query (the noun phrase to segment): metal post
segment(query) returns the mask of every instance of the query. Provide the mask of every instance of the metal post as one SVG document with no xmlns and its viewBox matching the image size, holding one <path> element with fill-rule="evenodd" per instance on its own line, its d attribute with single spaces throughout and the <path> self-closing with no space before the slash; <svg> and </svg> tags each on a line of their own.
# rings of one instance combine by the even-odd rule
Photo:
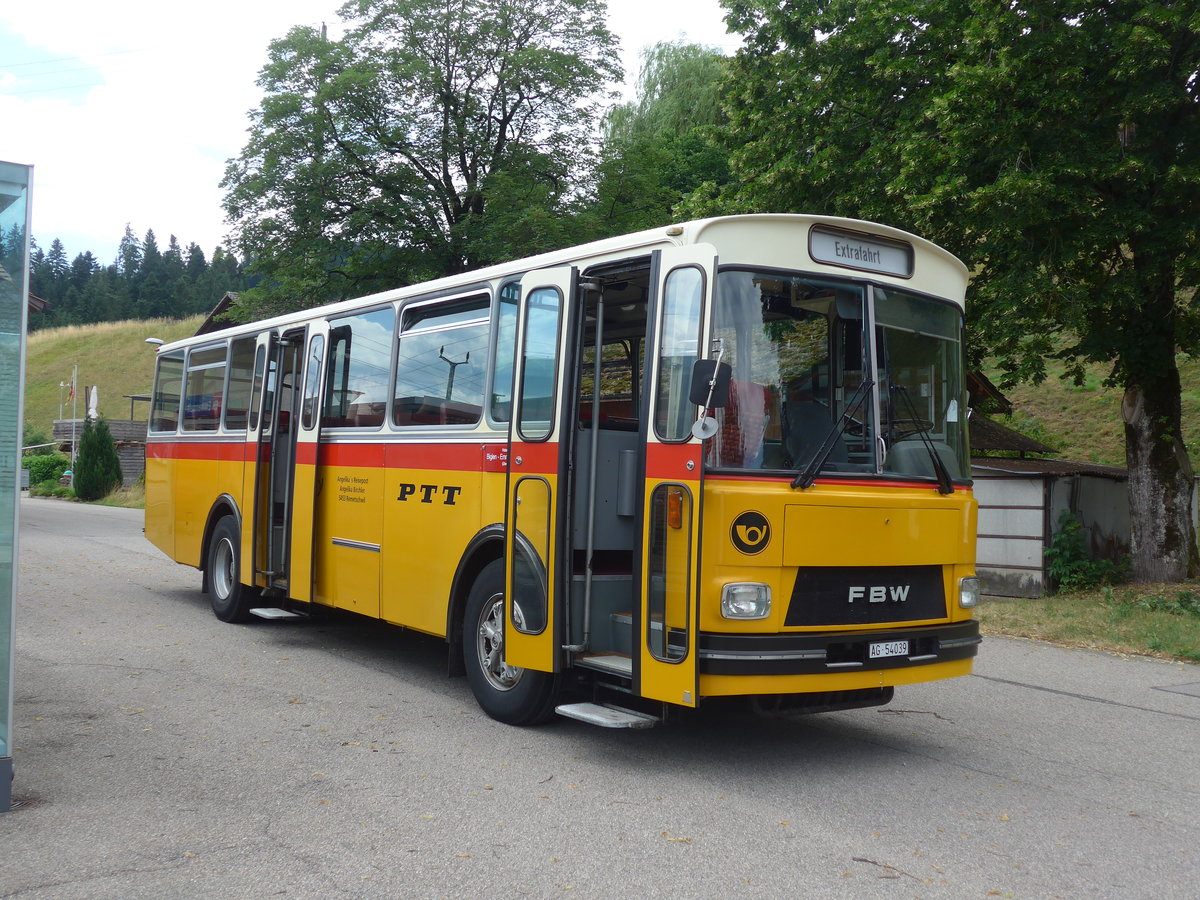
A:
<svg viewBox="0 0 1200 900">
<path fill-rule="evenodd" d="M 76 363 L 73 367 L 71 395 L 72 399 L 72 425 L 71 456 L 72 483 L 73 484 L 77 442 L 76 437 L 77 407 L 78 403 L 78 366 Z"/>
</svg>

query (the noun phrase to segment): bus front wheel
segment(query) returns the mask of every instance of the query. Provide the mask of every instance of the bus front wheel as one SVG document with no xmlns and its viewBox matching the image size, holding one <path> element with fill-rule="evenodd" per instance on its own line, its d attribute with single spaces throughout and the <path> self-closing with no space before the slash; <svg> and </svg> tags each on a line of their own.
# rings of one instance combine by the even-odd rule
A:
<svg viewBox="0 0 1200 900">
<path fill-rule="evenodd" d="M 477 702 L 490 717 L 512 725 L 538 724 L 552 717 L 559 690 L 559 679 L 553 674 L 510 666 L 506 663 L 504 651 L 504 560 L 495 560 L 483 568 L 473 585 L 467 599 L 463 635 L 463 650 L 467 678 Z"/>
<path fill-rule="evenodd" d="M 258 590 L 240 583 L 241 549 L 240 530 L 233 516 L 224 516 L 214 527 L 208 550 L 207 571 L 210 601 L 215 615 L 224 622 L 237 623 L 248 621 L 250 610 L 258 600 Z"/>
</svg>

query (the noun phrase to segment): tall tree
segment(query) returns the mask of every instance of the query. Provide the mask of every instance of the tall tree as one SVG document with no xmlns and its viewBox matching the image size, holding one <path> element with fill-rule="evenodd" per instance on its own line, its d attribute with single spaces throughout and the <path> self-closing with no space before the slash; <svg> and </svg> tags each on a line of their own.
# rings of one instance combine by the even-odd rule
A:
<svg viewBox="0 0 1200 900">
<path fill-rule="evenodd" d="M 131 225 L 127 223 L 122 237 L 118 246 L 116 264 L 121 275 L 130 280 L 134 279 L 140 271 L 142 259 L 142 245 L 133 233 Z"/>
<path fill-rule="evenodd" d="M 491 260 L 476 239 L 489 208 L 488 189 L 505 185 L 504 173 L 528 187 L 531 165 L 549 182 L 570 176 L 591 146 L 600 89 L 619 74 L 613 37 L 606 27 L 604 0 L 351 0 L 340 9 L 348 31 L 336 42 L 314 28 L 296 28 L 272 45 L 260 81 L 266 97 L 253 114 L 249 143 L 227 169 L 225 205 L 238 247 L 265 281 L 244 300 L 249 309 L 307 305 L 366 290 L 461 271 Z"/>
<path fill-rule="evenodd" d="M 1047 357 L 1065 360 L 1068 373 L 1080 378 L 1085 363 L 1108 364 L 1111 383 L 1122 387 L 1135 577 L 1149 581 L 1178 581 L 1200 569 L 1191 514 L 1194 473 L 1181 436 L 1180 384 L 1175 353 L 1200 350 L 1200 309 L 1190 301 L 1200 276 L 1197 212 L 1200 208 L 1200 24 L 1193 3 L 1150 0 L 843 0 L 794 5 L 765 0 L 724 0 L 732 26 L 747 37 L 732 81 L 732 139 L 742 147 L 735 160 L 738 187 L 725 195 L 726 206 L 749 209 L 808 209 L 878 218 L 909 227 L 957 252 L 975 272 L 969 314 L 976 354 L 994 355 L 1009 380 L 1045 378 Z"/>
<path fill-rule="evenodd" d="M 721 91 L 728 60 L 715 48 L 680 42 L 661 42 L 644 50 L 634 100 L 614 107 L 605 115 L 603 152 L 598 172 L 593 213 L 598 231 L 609 236 L 664 224 L 674 217 L 681 202 L 704 185 L 723 185 L 729 177 L 728 150 L 723 141 L 725 119 Z"/>
</svg>

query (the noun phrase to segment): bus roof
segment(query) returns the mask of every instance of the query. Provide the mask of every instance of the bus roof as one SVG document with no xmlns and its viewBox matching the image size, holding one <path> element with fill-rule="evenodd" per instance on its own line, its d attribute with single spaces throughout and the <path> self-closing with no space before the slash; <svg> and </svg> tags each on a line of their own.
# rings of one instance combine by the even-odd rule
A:
<svg viewBox="0 0 1200 900">
<path fill-rule="evenodd" d="M 909 276 L 899 277 L 878 271 L 860 271 L 859 276 L 948 299 L 963 309 L 968 272 L 964 264 L 949 252 L 927 240 L 899 229 L 868 221 L 820 215 L 765 213 L 707 218 L 669 225 L 552 251 L 446 277 L 292 312 L 179 340 L 159 347 L 159 353 L 231 335 L 290 325 L 407 298 L 450 293 L 516 277 L 532 270 L 572 264 L 591 266 L 667 247 L 710 243 L 717 249 L 720 262 L 745 266 L 762 265 L 780 269 L 780 260 L 795 255 L 797 235 L 819 225 L 867 236 L 883 238 L 911 246 L 921 263 Z M 818 271 L 847 276 L 847 268 L 817 262 L 805 253 L 803 263 L 788 267 L 803 271 Z"/>
</svg>

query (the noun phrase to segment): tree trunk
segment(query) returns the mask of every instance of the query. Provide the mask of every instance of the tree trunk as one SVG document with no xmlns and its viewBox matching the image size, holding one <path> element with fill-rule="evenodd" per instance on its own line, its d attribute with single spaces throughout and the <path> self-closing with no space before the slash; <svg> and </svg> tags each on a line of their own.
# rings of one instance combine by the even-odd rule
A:
<svg viewBox="0 0 1200 900">
<path fill-rule="evenodd" d="M 1180 383 L 1172 352 L 1170 364 L 1163 366 L 1161 376 L 1143 384 L 1131 383 L 1127 387 L 1122 406 L 1125 429 L 1131 533 L 1132 577 L 1139 582 L 1179 582 L 1200 573 L 1200 562 L 1192 516 L 1194 485 L 1193 471 L 1181 437 Z"/>
</svg>

